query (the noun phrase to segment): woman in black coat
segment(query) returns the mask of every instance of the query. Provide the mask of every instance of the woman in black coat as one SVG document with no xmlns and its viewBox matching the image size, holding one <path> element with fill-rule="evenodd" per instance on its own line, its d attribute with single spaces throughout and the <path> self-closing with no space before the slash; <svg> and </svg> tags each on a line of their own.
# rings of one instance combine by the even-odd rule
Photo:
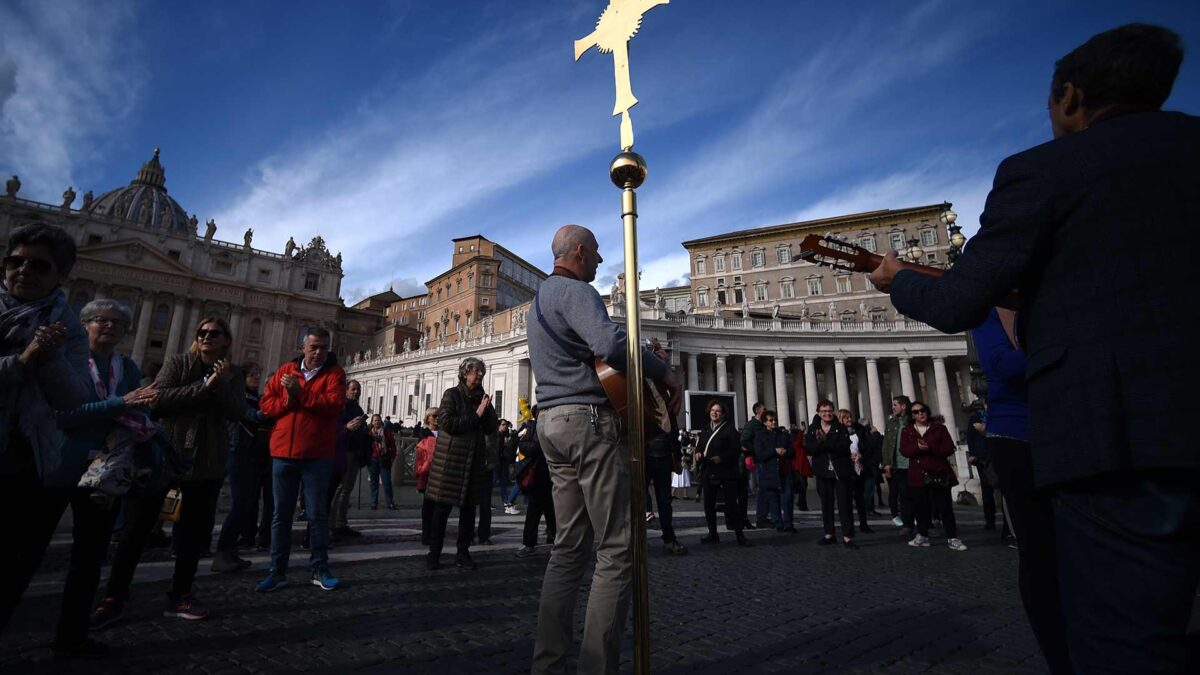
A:
<svg viewBox="0 0 1200 675">
<path fill-rule="evenodd" d="M 438 411 L 438 433 L 424 498 L 434 503 L 431 525 L 430 548 L 427 563 L 429 569 L 440 568 L 440 558 L 450 511 L 457 506 L 459 511 L 456 566 L 466 569 L 476 568 L 469 554 L 469 547 L 475 533 L 475 511 L 490 489 L 490 472 L 486 455 L 489 444 L 488 437 L 494 438 L 498 429 L 498 417 L 489 397 L 484 391 L 482 384 L 487 366 L 480 360 L 473 357 L 464 360 L 459 369 L 459 384 L 444 393 Z"/>
<path fill-rule="evenodd" d="M 728 420 L 723 403 L 718 400 L 711 400 L 707 406 L 710 425 L 699 435 L 694 458 L 699 469 L 704 498 L 704 508 L 709 534 L 700 540 L 704 544 L 719 543 L 719 538 L 716 527 L 716 499 L 719 490 L 723 496 L 726 528 L 734 531 L 739 545 L 748 546 L 752 545 L 742 532 L 743 520 L 737 507 L 738 491 L 740 482 L 739 467 L 742 452 L 740 435 L 734 424 Z"/>
<path fill-rule="evenodd" d="M 849 433 L 834 417 L 834 406 L 830 400 L 821 400 L 817 406 L 817 413 L 805 436 L 805 447 L 810 457 L 822 506 L 824 534 L 817 544 L 829 545 L 834 543 L 834 501 L 836 497 L 842 527 L 843 543 L 847 548 L 858 548 L 854 541 L 853 515 L 851 511 L 852 489 L 854 473 L 851 458 Z"/>
</svg>

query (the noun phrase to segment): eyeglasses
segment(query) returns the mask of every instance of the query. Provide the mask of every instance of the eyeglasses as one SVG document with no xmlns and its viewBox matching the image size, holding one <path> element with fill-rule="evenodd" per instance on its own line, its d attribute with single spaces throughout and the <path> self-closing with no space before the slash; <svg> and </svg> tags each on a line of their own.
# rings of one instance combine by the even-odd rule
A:
<svg viewBox="0 0 1200 675">
<path fill-rule="evenodd" d="M 223 337 L 226 333 L 222 330 L 217 329 L 209 330 L 203 329 L 196 332 L 197 339 L 214 339 Z"/>
<path fill-rule="evenodd" d="M 915 408 L 911 410 L 912 414 L 928 414 L 928 410 L 922 408 L 920 409 L 915 409 Z"/>
<path fill-rule="evenodd" d="M 766 418 L 763 423 L 773 423 L 777 421 L 775 418 Z"/>
<path fill-rule="evenodd" d="M 47 274 L 53 271 L 54 267 L 54 263 L 50 260 L 17 255 L 9 255 L 3 258 L 4 268 L 8 271 L 14 271 L 26 266 L 32 271 L 38 274 Z"/>
<path fill-rule="evenodd" d="M 85 322 L 102 326 L 125 326 L 126 322 L 122 319 L 106 317 L 91 317 Z"/>
</svg>

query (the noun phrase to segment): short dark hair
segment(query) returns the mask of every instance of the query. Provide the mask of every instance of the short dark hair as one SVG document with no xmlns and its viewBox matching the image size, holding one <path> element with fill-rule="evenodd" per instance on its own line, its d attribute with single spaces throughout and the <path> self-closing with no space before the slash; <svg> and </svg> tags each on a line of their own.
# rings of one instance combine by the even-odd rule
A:
<svg viewBox="0 0 1200 675">
<path fill-rule="evenodd" d="M 17 246 L 43 246 L 49 249 L 58 273 L 65 276 L 71 272 L 76 260 L 76 246 L 74 241 L 62 228 L 41 222 L 35 222 L 15 229 L 10 233 L 7 245 L 7 253 L 11 254 Z"/>
<path fill-rule="evenodd" d="M 828 407 L 832 409 L 836 410 L 836 407 L 832 401 L 828 399 L 822 399 L 817 402 L 816 409 L 818 410 L 823 407 Z"/>
<path fill-rule="evenodd" d="M 705 414 L 710 413 L 713 406 L 717 406 L 721 408 L 722 413 L 722 417 L 728 417 L 728 413 L 724 401 L 717 398 L 713 398 L 708 401 L 705 406 Z"/>
<path fill-rule="evenodd" d="M 755 402 L 752 407 L 752 411 L 756 414 L 760 411 L 759 410 L 765 407 L 765 404 L 761 402 Z"/>
<path fill-rule="evenodd" d="M 892 401 L 894 402 L 901 403 L 905 407 L 906 411 L 911 407 L 911 399 L 906 395 L 902 395 L 893 396 Z"/>
<path fill-rule="evenodd" d="M 778 415 L 775 410 L 767 409 L 763 415 L 764 419 L 769 417 L 778 420 Z"/>
<path fill-rule="evenodd" d="M 1069 82 L 1085 93 L 1084 107 L 1094 110 L 1115 104 L 1147 106 L 1159 109 L 1170 95 L 1182 61 L 1184 52 L 1179 34 L 1164 27 L 1138 23 L 1131 23 L 1097 34 L 1056 62 L 1052 82 L 1052 95 L 1055 102 L 1062 99 L 1065 84 Z"/>
<path fill-rule="evenodd" d="M 305 336 L 305 340 L 310 336 L 314 336 L 324 340 L 330 340 L 331 336 L 330 331 L 320 326 L 310 326 L 306 328 Z"/>
</svg>

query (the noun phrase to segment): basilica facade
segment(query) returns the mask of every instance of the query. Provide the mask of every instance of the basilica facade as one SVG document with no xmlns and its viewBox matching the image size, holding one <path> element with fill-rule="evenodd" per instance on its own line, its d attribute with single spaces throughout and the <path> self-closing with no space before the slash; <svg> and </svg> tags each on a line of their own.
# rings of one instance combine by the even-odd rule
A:
<svg viewBox="0 0 1200 675">
<path fill-rule="evenodd" d="M 335 350 L 344 354 L 365 348 L 383 323 L 383 318 L 344 307 L 340 295 L 343 274 L 341 255 L 331 253 L 320 235 L 301 246 L 289 238 L 280 253 L 254 247 L 252 229 L 233 242 L 218 239 L 216 222 L 208 219 L 201 233 L 199 220 L 168 194 L 165 172 L 157 149 L 129 184 L 94 196 L 89 190 L 77 204 L 75 191 L 69 187 L 58 205 L 21 198 L 19 178 L 9 178 L 4 196 L 0 198 L 0 242 L 5 242 L 12 229 L 38 221 L 62 227 L 76 240 L 79 259 L 64 289 L 76 311 L 92 299 L 113 298 L 122 301 L 133 312 L 133 324 L 121 350 L 134 358 L 148 375 L 153 375 L 168 356 L 187 349 L 202 317 L 218 316 L 228 320 L 235 338 L 232 357 L 239 362 L 256 361 L 269 370 L 296 355 L 305 331 L 311 326 L 327 327 L 334 335 Z"/>
</svg>

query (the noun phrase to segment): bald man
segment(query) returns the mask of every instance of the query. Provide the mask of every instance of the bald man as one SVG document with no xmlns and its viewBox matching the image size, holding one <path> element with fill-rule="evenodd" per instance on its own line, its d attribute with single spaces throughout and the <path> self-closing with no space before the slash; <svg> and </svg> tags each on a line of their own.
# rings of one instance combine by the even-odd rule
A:
<svg viewBox="0 0 1200 675">
<path fill-rule="evenodd" d="M 593 542 L 596 546 L 596 561 L 578 663 L 579 673 L 617 673 L 619 649 L 628 610 L 631 573 L 629 490 L 630 473 L 623 421 L 609 403 L 594 370 L 594 356 L 621 372 L 626 369 L 627 333 L 611 321 L 597 291 L 590 285 L 602 260 L 594 233 L 576 224 L 561 227 L 553 238 L 554 272 L 541 286 L 534 302 L 534 320 L 527 322 L 531 364 L 537 381 L 536 396 L 540 412 L 536 433 L 552 477 L 557 536 L 543 582 L 532 673 L 565 673 L 565 655 L 571 644 L 575 601 Z M 668 364 L 647 350 L 642 351 L 646 376 L 673 387 L 678 384 Z"/>
</svg>

